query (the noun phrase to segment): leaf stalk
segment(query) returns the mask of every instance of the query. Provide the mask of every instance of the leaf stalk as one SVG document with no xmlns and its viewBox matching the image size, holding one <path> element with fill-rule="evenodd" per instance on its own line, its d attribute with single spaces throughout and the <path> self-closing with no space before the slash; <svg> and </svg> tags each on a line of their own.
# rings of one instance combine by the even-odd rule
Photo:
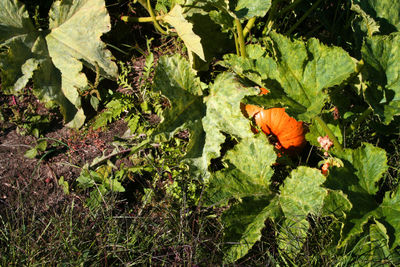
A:
<svg viewBox="0 0 400 267">
<path fill-rule="evenodd" d="M 334 143 L 334 147 L 340 152 L 344 151 L 342 146 L 334 134 L 330 129 L 325 122 L 320 116 L 316 116 L 315 119 L 320 125 L 323 129 L 324 131 L 328 136 L 330 140 Z"/>
<path fill-rule="evenodd" d="M 354 131 L 372 112 L 373 111 L 371 107 L 369 107 L 350 125 L 350 132 Z"/>
<path fill-rule="evenodd" d="M 125 22 L 131 22 L 144 23 L 153 22 L 153 18 L 151 17 L 137 17 L 125 16 L 121 16 L 120 19 Z M 155 18 L 158 22 L 158 20 L 162 20 L 164 16 L 156 16 Z"/>
<path fill-rule="evenodd" d="M 240 51 L 240 54 L 242 58 L 246 58 L 247 57 L 246 53 L 244 37 L 243 33 L 243 29 L 241 24 L 238 18 L 235 18 L 235 23 L 237 34 Z"/>
<path fill-rule="evenodd" d="M 286 34 L 289 35 L 307 18 L 319 5 L 322 1 L 323 0 L 319 0 L 314 4 L 313 4 L 301 18 L 288 30 Z"/>
</svg>

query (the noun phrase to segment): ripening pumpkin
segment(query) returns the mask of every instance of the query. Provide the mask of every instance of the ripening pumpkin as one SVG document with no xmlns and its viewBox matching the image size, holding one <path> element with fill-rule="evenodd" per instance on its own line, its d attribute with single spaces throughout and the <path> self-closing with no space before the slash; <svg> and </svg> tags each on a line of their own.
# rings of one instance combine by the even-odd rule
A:
<svg viewBox="0 0 400 267">
<path fill-rule="evenodd" d="M 306 143 L 305 136 L 305 130 L 302 122 L 291 117 L 286 113 L 284 108 L 276 108 L 266 109 L 253 105 L 245 105 L 244 110 L 245 116 L 254 118 L 256 125 L 260 127 L 265 134 L 270 135 L 274 135 L 277 139 L 275 146 L 279 149 L 290 154 L 300 152 Z M 261 94 L 265 94 L 269 92 L 266 88 L 261 88 Z"/>
</svg>

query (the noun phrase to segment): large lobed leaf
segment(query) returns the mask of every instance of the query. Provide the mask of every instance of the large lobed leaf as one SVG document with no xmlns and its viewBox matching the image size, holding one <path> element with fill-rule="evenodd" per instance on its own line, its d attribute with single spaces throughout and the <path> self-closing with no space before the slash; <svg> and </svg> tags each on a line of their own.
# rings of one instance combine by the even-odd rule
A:
<svg viewBox="0 0 400 267">
<path fill-rule="evenodd" d="M 262 17 L 266 15 L 271 6 L 271 0 L 238 0 L 237 2 L 235 1 L 230 1 L 236 4 L 230 8 L 232 8 L 237 18 L 242 19 L 249 19 L 253 17 Z"/>
<path fill-rule="evenodd" d="M 110 30 L 110 23 L 108 14 L 103 0 L 54 1 L 49 14 L 49 24 L 50 32 L 36 30 L 30 21 L 28 14 L 16 0 L 0 0 L 0 46 L 8 46 L 8 51 L 0 55 L 0 67 L 2 71 L 2 79 L 6 92 L 15 93 L 24 87 L 31 77 L 34 81 L 34 93 L 47 104 L 54 102 L 58 104 L 66 122 L 72 127 L 79 127 L 84 123 L 85 117 L 81 108 L 80 98 L 78 90 L 83 90 L 87 85 L 87 78 L 82 72 L 82 62 L 94 70 L 98 68 L 101 74 L 109 78 L 115 78 L 117 74 L 117 65 L 111 61 L 111 53 L 105 49 L 105 45 L 100 38 L 102 34 Z"/>
<path fill-rule="evenodd" d="M 356 150 L 347 149 L 337 155 L 343 162 L 345 166 L 337 168 L 335 166 L 331 171 L 325 184 L 326 187 L 336 190 L 341 190 L 347 197 L 351 204 L 351 210 L 345 211 L 346 215 L 341 235 L 342 235 L 340 245 L 341 247 L 350 242 L 363 231 L 363 226 L 367 223 L 370 218 L 374 217 L 378 218 L 382 216 L 379 215 L 380 208 L 375 199 L 375 195 L 378 191 L 378 182 L 387 170 L 387 160 L 385 151 L 370 144 L 365 144 Z"/>
<path fill-rule="evenodd" d="M 272 164 L 276 161 L 276 155 L 272 146 L 264 135 L 259 134 L 255 137 L 245 138 L 231 150 L 228 151 L 225 159 L 229 161 L 229 167 L 213 174 L 210 180 L 209 188 L 207 194 L 209 204 L 214 204 L 218 202 L 225 202 L 232 198 L 240 199 L 244 197 L 255 196 L 261 197 L 271 194 L 269 189 L 270 183 L 270 179 L 273 174 Z"/>
<path fill-rule="evenodd" d="M 258 198 L 246 198 L 241 202 L 234 205 L 224 213 L 222 218 L 223 220 L 225 229 L 224 234 L 224 240 L 226 244 L 224 248 L 224 263 L 232 263 L 246 255 L 256 242 L 259 241 L 262 235 L 261 231 L 265 226 L 265 222 L 268 218 L 273 219 L 281 217 L 282 213 L 277 198 L 271 195 Z"/>
<path fill-rule="evenodd" d="M 291 40 L 284 36 L 277 33 L 270 33 L 271 50 L 275 55 L 272 57 L 265 54 L 262 58 L 249 55 L 250 59 L 244 60 L 232 55 L 225 57 L 225 65 L 232 67 L 235 71 L 245 76 L 270 90 L 273 94 L 277 95 L 277 100 L 282 102 L 282 105 L 288 107 L 288 111 L 301 120 L 310 122 L 313 117 L 320 113 L 321 110 L 328 98 L 326 89 L 340 84 L 356 71 L 356 65 L 354 60 L 350 57 L 346 51 L 338 47 L 329 47 L 320 43 L 318 40 L 313 38 L 305 42 L 298 40 Z"/>
<path fill-rule="evenodd" d="M 170 108 L 166 109 L 163 114 L 161 123 L 154 134 L 157 139 L 163 138 L 169 139 L 178 131 L 187 128 L 190 132 L 190 139 L 187 150 L 186 159 L 191 166 L 193 173 L 197 176 L 207 177 L 208 173 L 207 169 L 208 165 L 203 155 L 203 150 L 205 135 L 202 124 L 202 119 L 205 115 L 205 105 L 203 104 L 202 87 L 200 80 L 196 76 L 189 63 L 184 58 L 179 55 L 175 55 L 171 57 L 164 56 L 159 59 L 154 78 L 154 90 L 161 91 L 162 94 L 167 97 L 170 103 Z"/>
<path fill-rule="evenodd" d="M 234 74 L 225 72 L 217 76 L 216 80 L 210 87 L 210 93 L 206 99 L 207 111 L 206 115 L 203 119 L 203 124 L 206 135 L 206 140 L 204 148 L 204 152 L 208 162 L 213 158 L 216 158 L 220 156 L 220 145 L 225 142 L 225 137 L 224 133 L 229 134 L 238 139 L 254 137 L 254 135 L 250 127 L 249 120 L 245 118 L 241 111 L 240 106 L 241 101 L 245 96 L 258 94 L 259 90 L 253 87 L 246 87 L 240 83 L 234 75 Z"/>
<path fill-rule="evenodd" d="M 283 222 L 279 236 L 279 246 L 286 251 L 293 254 L 293 256 L 300 252 L 306 237 L 309 226 L 307 219 L 308 214 L 319 214 L 321 211 L 328 191 L 320 186 L 326 180 L 319 170 L 301 166 L 291 172 L 290 176 L 286 178 L 279 197 L 279 202 L 286 220 Z M 293 242 L 295 238 L 298 242 Z"/>
<path fill-rule="evenodd" d="M 175 5 L 174 7 L 168 14 L 164 16 L 163 20 L 172 25 L 175 29 L 178 35 L 183 41 L 188 50 L 189 57 L 192 58 L 192 52 L 196 54 L 200 59 L 204 61 L 206 60 L 201 42 L 201 38 L 193 32 L 193 24 L 186 20 L 184 16 L 183 9 L 180 5 Z"/>
<path fill-rule="evenodd" d="M 366 80 L 368 80 L 369 85 L 365 93 L 367 101 L 373 108 L 375 113 L 378 114 L 385 124 L 390 123 L 395 115 L 400 115 L 400 67 L 398 63 L 400 60 L 400 33 L 396 33 L 386 36 L 375 36 L 368 38 L 366 38 L 362 48 L 362 57 L 365 62 L 365 66 L 363 69 L 363 75 Z"/>
<path fill-rule="evenodd" d="M 384 34 L 388 34 L 400 30 L 400 0 L 352 0 L 352 4 L 358 6 L 365 14 L 378 22 L 380 26 L 380 31 Z"/>
<path fill-rule="evenodd" d="M 225 245 L 225 262 L 232 262 L 244 256 L 248 251 L 261 236 L 261 231 L 264 227 L 264 223 L 267 218 L 276 218 L 281 212 L 274 193 L 269 189 L 270 183 L 270 179 L 273 174 L 272 164 L 276 161 L 276 155 L 272 146 L 264 135 L 259 134 L 255 137 L 242 139 L 233 149 L 228 151 L 225 158 L 229 161 L 229 167 L 213 174 L 210 181 L 206 196 L 208 204 L 216 204 L 227 203 L 227 201 L 234 198 L 241 201 L 222 214 L 225 227 L 225 241 L 231 245 Z"/>
</svg>

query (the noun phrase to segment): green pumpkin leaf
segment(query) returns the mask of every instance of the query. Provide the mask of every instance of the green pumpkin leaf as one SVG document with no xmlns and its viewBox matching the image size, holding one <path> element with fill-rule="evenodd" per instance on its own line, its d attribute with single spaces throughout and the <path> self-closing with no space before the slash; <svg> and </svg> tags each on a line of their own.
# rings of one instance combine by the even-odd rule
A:
<svg viewBox="0 0 400 267">
<path fill-rule="evenodd" d="M 390 246 L 395 247 L 400 245 L 400 230 L 399 232 L 400 226 L 400 194 L 398 191 L 392 194 L 389 192 L 386 193 L 382 203 L 380 206 L 380 215 L 379 219 L 380 219 L 388 225 L 387 230 L 388 234 L 390 238 Z"/>
<path fill-rule="evenodd" d="M 352 206 L 351 202 L 349 201 L 347 197 L 342 191 L 338 190 L 328 190 L 328 193 L 324 200 L 323 209 L 322 208 L 322 213 L 327 216 L 333 216 L 339 219 L 345 218 L 347 213 L 351 210 Z"/>
<path fill-rule="evenodd" d="M 117 65 L 110 60 L 112 56 L 100 38 L 102 34 L 110 30 L 110 20 L 103 0 L 55 1 L 52 6 L 49 13 L 49 31 L 42 31 L 36 30 L 30 21 L 27 13 L 21 5 L 14 0 L 0 0 L 0 46 L 5 46 L 9 49 L 0 55 L 0 66 L 6 91 L 14 93 L 24 87 L 31 77 L 34 81 L 34 92 L 40 100 L 49 105 L 53 102 L 57 103 L 60 107 L 65 120 L 70 126 L 79 127 L 83 124 L 85 118 L 81 107 L 80 98 L 78 90 L 84 90 L 87 85 L 87 78 L 82 72 L 82 62 L 92 69 L 98 69 L 103 76 L 113 79 L 117 77 Z"/>
<path fill-rule="evenodd" d="M 290 176 L 286 178 L 279 197 L 279 203 L 285 216 L 285 220 L 282 225 L 279 235 L 279 247 L 294 255 L 298 253 L 301 249 L 309 228 L 309 224 L 306 218 L 310 214 L 319 214 L 324 204 L 324 200 L 328 194 L 326 189 L 322 188 L 321 184 L 326 180 L 319 170 L 301 166 L 291 172 Z M 298 242 L 293 242 L 293 238 L 297 238 Z"/>
<path fill-rule="evenodd" d="M 241 113 L 240 104 L 244 96 L 258 94 L 258 89 L 251 87 L 246 87 L 241 84 L 232 73 L 223 73 L 218 75 L 214 83 L 210 87 L 210 95 L 205 98 L 207 109 L 206 115 L 202 120 L 204 129 L 206 133 L 206 137 L 204 149 L 205 154 L 209 163 L 212 158 L 216 158 L 220 156 L 220 145 L 225 142 L 225 137 L 224 133 L 240 139 L 254 137 L 252 130 L 251 132 L 250 121 Z"/>
<path fill-rule="evenodd" d="M 368 223 L 369 219 L 377 216 L 379 210 L 379 206 L 375 199 L 375 195 L 378 190 L 377 182 L 381 179 L 382 175 L 387 171 L 387 160 L 385 151 L 370 144 L 363 144 L 363 146 L 354 150 L 346 149 L 341 153 L 337 153 L 337 157 L 341 159 L 344 165 L 343 167 L 334 167 L 331 169 L 325 185 L 329 189 L 340 190 L 346 195 L 352 206 L 351 210 L 347 212 L 341 235 L 340 247 L 351 241 L 357 236 L 363 232 L 363 226 Z"/>
<path fill-rule="evenodd" d="M 328 95 L 326 89 L 340 84 L 356 71 L 356 65 L 353 59 L 342 48 L 336 47 L 329 47 L 320 43 L 318 40 L 313 38 L 305 42 L 298 40 L 292 40 L 282 35 L 272 32 L 270 35 L 270 49 L 274 56 L 272 57 L 267 55 L 260 58 L 251 58 L 248 60 L 239 60 L 237 56 L 231 55 L 225 58 L 225 65 L 230 66 L 236 72 L 247 77 L 260 85 L 265 87 L 271 91 L 281 103 L 275 103 L 276 106 L 280 105 L 287 108 L 288 113 L 303 121 L 310 122 L 313 117 L 320 113 L 323 106 L 328 99 Z"/>
<path fill-rule="evenodd" d="M 382 119 L 385 124 L 389 124 L 395 115 L 400 115 L 400 67 L 398 63 L 400 60 L 400 33 L 396 33 L 388 36 L 374 36 L 370 38 L 366 38 L 362 50 L 362 57 L 365 62 L 365 66 L 363 69 L 363 77 L 370 83 L 366 90 L 365 95 L 368 102 L 372 107 L 377 115 Z"/>
<path fill-rule="evenodd" d="M 194 174 L 206 177 L 208 176 L 207 166 L 207 162 L 203 155 L 203 148 L 205 140 L 205 135 L 202 124 L 202 119 L 205 115 L 205 106 L 203 103 L 201 82 L 186 60 L 177 54 L 171 57 L 161 57 L 156 68 L 154 80 L 154 90 L 159 91 L 168 98 L 170 105 L 163 113 L 161 122 L 153 135 L 156 140 L 171 139 L 176 132 L 187 128 L 190 132 L 190 139 L 187 150 L 186 159 L 191 166 Z"/>
<path fill-rule="evenodd" d="M 29 15 L 24 6 L 20 1 L 14 0 L 0 0 L 0 46 L 6 45 L 10 42 L 17 40 L 28 43 L 32 41 L 30 34 L 34 33 L 36 30 L 29 17 Z"/>
<path fill-rule="evenodd" d="M 265 221 L 269 218 L 273 220 L 282 216 L 277 199 L 272 196 L 268 196 L 259 198 L 246 198 L 241 202 L 233 206 L 223 214 L 222 219 L 225 227 L 224 240 L 227 244 L 224 248 L 224 263 L 231 263 L 239 259 L 248 253 L 248 252 L 261 237 L 261 232 L 265 225 Z"/>
<path fill-rule="evenodd" d="M 230 167 L 217 172 L 212 175 L 207 193 L 207 201 L 210 205 L 219 202 L 225 202 L 232 198 L 238 199 L 250 196 L 263 196 L 271 194 L 269 189 L 270 183 L 270 179 L 273 174 L 272 164 L 276 161 L 276 154 L 273 147 L 263 133 L 259 135 L 244 139 L 232 149 L 228 151 L 225 159 L 229 161 Z"/>
<path fill-rule="evenodd" d="M 400 0 L 352 0 L 352 5 L 358 5 L 361 10 L 368 16 L 378 22 L 380 26 L 380 30 L 382 34 L 388 34 L 400 30 Z"/>
<path fill-rule="evenodd" d="M 183 15 L 183 8 L 179 5 L 175 5 L 173 9 L 166 15 L 164 16 L 163 20 L 170 24 L 174 27 L 177 32 L 178 36 L 182 39 L 187 49 L 190 57 L 192 52 L 199 56 L 199 58 L 205 61 L 205 57 L 202 46 L 201 42 L 201 38 L 193 32 L 193 27 L 192 23 L 188 22 Z"/>
<path fill-rule="evenodd" d="M 264 17 L 270 8 L 271 6 L 271 0 L 238 0 L 233 8 L 235 14 L 237 18 L 242 19 L 249 19 L 253 17 Z"/>
</svg>

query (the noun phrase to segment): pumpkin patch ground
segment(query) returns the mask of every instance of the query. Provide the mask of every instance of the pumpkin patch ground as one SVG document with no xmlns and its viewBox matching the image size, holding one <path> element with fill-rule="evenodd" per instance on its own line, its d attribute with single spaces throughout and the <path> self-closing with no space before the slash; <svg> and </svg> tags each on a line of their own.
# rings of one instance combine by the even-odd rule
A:
<svg viewBox="0 0 400 267">
<path fill-rule="evenodd" d="M 0 266 L 339 266 L 400 266 L 400 149 L 400 66 L 400 0 L 339 1 L 325 0 L 306 1 L 284 0 L 195 1 L 49 0 L 37 1 L 0 0 Z"/>
</svg>

